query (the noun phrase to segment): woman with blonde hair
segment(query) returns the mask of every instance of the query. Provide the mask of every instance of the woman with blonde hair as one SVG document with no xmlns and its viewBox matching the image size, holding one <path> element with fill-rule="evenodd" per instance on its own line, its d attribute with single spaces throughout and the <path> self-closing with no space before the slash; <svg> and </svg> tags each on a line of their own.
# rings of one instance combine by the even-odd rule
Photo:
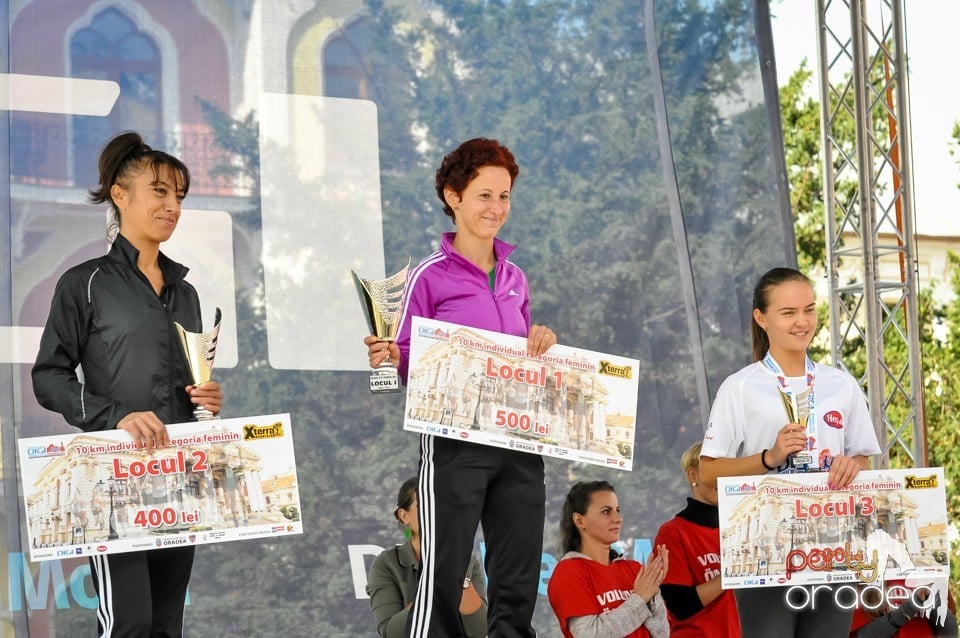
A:
<svg viewBox="0 0 960 638">
<path fill-rule="evenodd" d="M 656 536 L 655 545 L 665 545 L 671 549 L 671 559 L 668 571 L 660 588 L 669 614 L 671 636 L 685 636 L 696 637 L 708 635 L 718 638 L 735 638 L 740 636 L 740 626 L 733 591 L 721 589 L 719 518 L 716 487 L 704 484 L 700 477 L 699 465 L 702 442 L 697 442 L 685 450 L 681 458 L 681 466 L 692 494 L 687 499 L 687 506 L 672 519 L 662 524 Z"/>
</svg>

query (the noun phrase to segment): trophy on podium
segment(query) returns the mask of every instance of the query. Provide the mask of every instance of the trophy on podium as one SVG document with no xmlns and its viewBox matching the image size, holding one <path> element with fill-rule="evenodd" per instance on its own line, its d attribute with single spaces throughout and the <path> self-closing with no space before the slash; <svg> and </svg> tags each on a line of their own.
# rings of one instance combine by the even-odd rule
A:
<svg viewBox="0 0 960 638">
<path fill-rule="evenodd" d="M 222 316 L 220 308 L 216 308 L 213 328 L 205 333 L 195 333 L 187 331 L 180 323 L 174 322 L 194 385 L 198 385 L 211 380 L 218 337 Z M 199 405 L 194 411 L 194 419 L 198 421 L 216 419 L 220 417 Z"/>
<path fill-rule="evenodd" d="M 399 272 L 383 280 L 363 279 L 351 270 L 370 330 L 381 341 L 390 342 L 395 341 L 397 333 L 410 262 Z M 400 378 L 396 367 L 388 357 L 370 374 L 369 387 L 372 394 L 400 392 Z"/>
</svg>

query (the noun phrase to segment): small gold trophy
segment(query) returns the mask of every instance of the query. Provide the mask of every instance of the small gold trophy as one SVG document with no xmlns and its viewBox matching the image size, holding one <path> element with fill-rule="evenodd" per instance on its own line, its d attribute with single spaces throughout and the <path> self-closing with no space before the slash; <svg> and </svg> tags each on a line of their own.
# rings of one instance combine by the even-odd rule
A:
<svg viewBox="0 0 960 638">
<path fill-rule="evenodd" d="M 351 270 L 370 330 L 380 341 L 395 342 L 410 262 L 407 265 L 397 273 L 383 280 L 373 280 L 361 278 Z M 400 391 L 400 381 L 397 369 L 388 357 L 370 375 L 369 388 L 372 393 L 395 393 Z"/>
<path fill-rule="evenodd" d="M 797 423 L 806 426 L 809 415 L 809 402 L 810 390 L 808 389 L 796 396 L 796 404 L 787 393 L 781 392 L 781 398 L 787 414 L 788 419 L 792 423 Z M 791 464 L 795 467 L 808 466 L 814 463 L 813 454 L 806 450 L 790 455 Z"/>
<path fill-rule="evenodd" d="M 216 307 L 214 325 L 212 330 L 205 333 L 193 333 L 185 330 L 180 323 L 174 322 L 194 385 L 198 385 L 211 380 L 218 337 L 222 317 L 220 309 Z M 198 421 L 216 419 L 220 417 L 199 405 L 194 411 L 194 418 Z"/>
</svg>

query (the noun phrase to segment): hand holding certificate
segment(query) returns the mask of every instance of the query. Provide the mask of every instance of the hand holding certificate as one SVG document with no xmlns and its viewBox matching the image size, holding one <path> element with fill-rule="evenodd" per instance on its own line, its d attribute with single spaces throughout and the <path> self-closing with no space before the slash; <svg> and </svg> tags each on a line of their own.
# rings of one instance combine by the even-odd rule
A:
<svg viewBox="0 0 960 638">
<path fill-rule="evenodd" d="M 626 470 L 632 470 L 637 402 L 639 361 L 555 344 L 546 353 L 529 356 L 527 339 L 414 316 L 411 332 L 410 360 L 404 426 L 407 430 Z"/>
<path fill-rule="evenodd" d="M 289 414 L 281 414 L 168 425 L 170 446 L 148 449 L 119 430 L 25 438 L 18 442 L 31 559 L 36 561 L 69 557 L 210 543 L 241 539 L 303 533 Z"/>
<path fill-rule="evenodd" d="M 721 546 L 722 582 L 724 589 L 831 583 L 870 583 L 908 577 L 949 578 L 946 505 L 943 468 L 916 468 L 905 470 L 868 470 L 859 472 L 853 483 L 843 489 L 830 490 L 825 472 L 731 477 L 718 479 Z"/>
</svg>

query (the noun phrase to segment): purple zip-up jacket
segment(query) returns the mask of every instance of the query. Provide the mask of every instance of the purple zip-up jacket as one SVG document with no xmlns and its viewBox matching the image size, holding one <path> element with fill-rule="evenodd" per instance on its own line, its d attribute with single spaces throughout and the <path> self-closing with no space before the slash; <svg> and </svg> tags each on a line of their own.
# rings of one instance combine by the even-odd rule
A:
<svg viewBox="0 0 960 638">
<path fill-rule="evenodd" d="M 494 238 L 494 251 L 496 258 L 495 287 L 491 292 L 488 274 L 456 252 L 453 247 L 454 232 L 442 234 L 440 249 L 425 259 L 409 273 L 405 298 L 401 312 L 397 343 L 401 354 L 399 370 L 402 379 L 406 382 L 412 316 L 419 316 L 522 337 L 528 336 L 530 323 L 529 312 L 529 292 L 526 277 L 520 268 L 506 259 L 517 247 Z"/>
</svg>

